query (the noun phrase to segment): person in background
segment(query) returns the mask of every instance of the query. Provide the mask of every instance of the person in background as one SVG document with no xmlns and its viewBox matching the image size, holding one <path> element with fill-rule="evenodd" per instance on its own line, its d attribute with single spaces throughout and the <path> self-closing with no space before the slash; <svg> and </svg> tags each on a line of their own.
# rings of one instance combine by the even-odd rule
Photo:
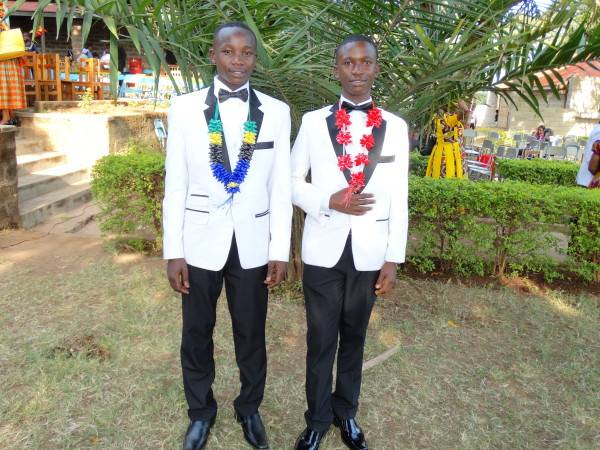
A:
<svg viewBox="0 0 600 450">
<path fill-rule="evenodd" d="M 23 109 L 27 107 L 25 92 L 24 77 L 21 58 L 14 58 L 0 61 L 0 102 L 1 118 L 0 125 L 17 125 L 16 118 L 14 111 L 19 109 Z M 0 2 L 0 33 L 11 29 L 7 20 L 5 20 L 6 10 L 5 2 Z"/>
<path fill-rule="evenodd" d="M 25 45 L 25 50 L 29 52 L 32 52 L 39 53 L 39 49 L 35 43 L 31 38 L 31 34 L 29 33 L 23 33 L 23 37 Z"/>
<path fill-rule="evenodd" d="M 588 165 L 588 170 L 592 175 L 592 179 L 588 186 L 591 189 L 595 189 L 600 188 L 600 141 L 596 141 L 592 147 L 592 156 L 590 161 Z"/>
<path fill-rule="evenodd" d="M 532 136 L 537 140 L 541 141 L 545 140 L 545 126 L 542 124 L 540 124 L 535 131 L 532 132 Z"/>
<path fill-rule="evenodd" d="M 77 59 L 78 61 L 85 58 L 93 58 L 92 48 L 91 44 L 90 46 L 82 48 L 81 52 L 78 58 Z"/>
<path fill-rule="evenodd" d="M 109 70 L 110 68 L 110 52 L 106 49 L 104 49 L 102 55 L 100 59 L 100 65 L 102 69 Z"/>
<path fill-rule="evenodd" d="M 600 122 L 598 122 L 592 130 L 587 141 L 583 158 L 576 180 L 577 184 L 584 187 L 598 187 L 599 182 L 598 178 L 599 174 L 597 165 L 598 165 L 597 161 L 599 158 L 598 153 L 600 145 Z"/>
</svg>

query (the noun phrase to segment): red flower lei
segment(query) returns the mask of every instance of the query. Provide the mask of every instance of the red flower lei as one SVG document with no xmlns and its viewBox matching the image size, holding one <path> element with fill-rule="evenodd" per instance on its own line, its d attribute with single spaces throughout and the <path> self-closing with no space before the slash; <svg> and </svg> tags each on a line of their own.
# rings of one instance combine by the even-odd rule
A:
<svg viewBox="0 0 600 450">
<path fill-rule="evenodd" d="M 364 151 L 358 154 L 353 161 L 350 155 L 345 152 L 345 146 L 352 142 L 352 137 L 348 129 L 351 124 L 350 114 L 340 106 L 335 117 L 335 122 L 336 126 L 339 130 L 335 141 L 344 146 L 344 154 L 338 157 L 338 166 L 341 171 L 349 170 L 353 167 L 357 167 L 363 165 L 363 170 L 368 164 L 368 153 L 375 145 L 373 134 L 363 135 L 359 142 Z M 345 199 L 348 205 L 352 194 L 359 192 L 365 185 L 365 176 L 363 171 L 359 172 L 351 173 Z M 371 127 L 380 128 L 382 121 L 382 111 L 373 104 L 372 108 L 367 111 L 366 127 Z"/>
</svg>

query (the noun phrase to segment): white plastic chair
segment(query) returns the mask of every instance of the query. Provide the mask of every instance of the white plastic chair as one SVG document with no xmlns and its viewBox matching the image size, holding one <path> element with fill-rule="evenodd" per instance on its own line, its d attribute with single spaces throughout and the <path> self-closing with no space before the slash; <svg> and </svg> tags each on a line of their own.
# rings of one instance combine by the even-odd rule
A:
<svg viewBox="0 0 600 450">
<path fill-rule="evenodd" d="M 579 145 L 570 144 L 565 146 L 565 154 L 564 159 L 570 160 L 572 161 L 576 161 L 579 151 Z"/>
</svg>

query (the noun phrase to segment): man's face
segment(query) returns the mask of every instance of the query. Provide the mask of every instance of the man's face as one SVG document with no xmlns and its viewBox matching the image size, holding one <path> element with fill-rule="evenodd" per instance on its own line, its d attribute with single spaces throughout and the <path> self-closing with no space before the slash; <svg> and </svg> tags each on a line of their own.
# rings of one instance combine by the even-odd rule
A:
<svg viewBox="0 0 600 450">
<path fill-rule="evenodd" d="M 256 50 L 255 42 L 252 35 L 246 30 L 242 28 L 230 27 L 221 30 L 214 41 L 212 46 L 209 51 L 210 60 L 216 67 L 219 80 L 233 90 L 237 89 L 246 83 L 252 74 L 256 64 Z"/>
<path fill-rule="evenodd" d="M 372 84 L 379 73 L 380 68 L 377 60 L 375 48 L 367 42 L 359 41 L 357 42 L 350 42 L 338 49 L 334 71 L 336 77 L 340 82 L 342 86 L 342 92 L 345 97 L 355 102 L 359 102 L 367 100 L 371 95 Z"/>
</svg>

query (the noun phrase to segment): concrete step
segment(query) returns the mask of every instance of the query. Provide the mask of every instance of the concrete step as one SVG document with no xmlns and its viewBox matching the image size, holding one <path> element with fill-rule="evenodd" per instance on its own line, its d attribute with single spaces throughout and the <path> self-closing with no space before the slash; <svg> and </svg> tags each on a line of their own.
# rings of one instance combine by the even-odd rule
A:
<svg viewBox="0 0 600 450">
<path fill-rule="evenodd" d="M 17 155 L 18 175 L 20 177 L 26 176 L 31 174 L 34 172 L 66 164 L 67 162 L 67 158 L 65 154 L 58 152 L 41 152 L 39 153 L 32 153 Z"/>
<path fill-rule="evenodd" d="M 100 236 L 101 233 L 97 224 L 94 220 L 100 209 L 93 200 L 83 203 L 71 210 L 48 217 L 45 221 L 40 224 L 35 226 L 32 230 L 44 233 L 50 233 L 54 234 L 61 233 L 78 233 L 90 235 Z"/>
<path fill-rule="evenodd" d="M 87 168 L 73 165 L 62 165 L 59 166 L 34 172 L 35 173 L 18 178 L 18 200 L 20 204 L 26 201 L 69 186 L 79 182 L 89 180 L 89 172 Z"/>
<path fill-rule="evenodd" d="M 20 214 L 23 228 L 32 228 L 48 219 L 49 217 L 70 211 L 82 205 L 91 200 L 91 193 L 88 181 L 81 181 L 76 183 L 34 198 L 19 203 Z"/>
<path fill-rule="evenodd" d="M 16 154 L 21 155 L 35 153 L 42 153 L 45 149 L 45 144 L 43 140 L 37 137 L 34 136 L 30 137 L 17 137 L 15 141 L 16 145 Z"/>
</svg>

